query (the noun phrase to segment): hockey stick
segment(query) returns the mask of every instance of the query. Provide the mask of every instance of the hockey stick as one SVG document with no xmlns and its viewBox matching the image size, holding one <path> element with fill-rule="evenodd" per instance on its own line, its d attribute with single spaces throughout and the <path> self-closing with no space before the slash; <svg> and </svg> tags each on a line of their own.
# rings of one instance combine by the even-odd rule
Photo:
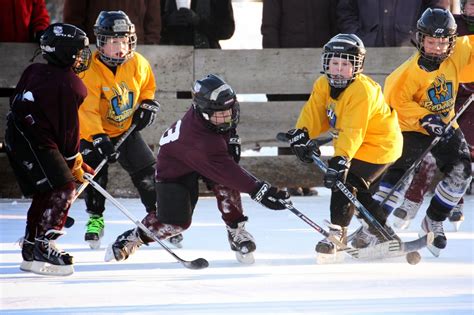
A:
<svg viewBox="0 0 474 315">
<path fill-rule="evenodd" d="M 133 215 L 121 204 L 104 189 L 100 185 L 94 181 L 92 175 L 88 174 L 83 175 L 91 185 L 109 201 L 112 203 L 139 228 L 149 237 L 155 241 L 160 245 L 171 255 L 184 266 L 189 269 L 195 269 L 193 270 L 202 269 L 208 267 L 209 265 L 208 261 L 203 258 L 199 258 L 192 261 L 187 261 L 181 258 L 177 255 L 157 237 L 140 221 L 133 217 Z"/>
<path fill-rule="evenodd" d="M 429 146 L 423 152 L 418 158 L 407 170 L 391 189 L 384 198 L 381 203 L 383 206 L 399 188 L 415 169 L 417 169 L 422 162 L 425 157 L 433 148 L 433 147 L 439 143 L 443 137 L 444 134 L 451 129 L 453 125 L 457 120 L 463 113 L 471 104 L 474 100 L 474 94 L 470 94 L 472 95 L 467 99 L 451 121 L 446 126 L 444 130 L 443 135 L 435 137 Z"/>
<path fill-rule="evenodd" d="M 133 131 L 136 128 L 136 124 L 132 124 L 128 130 L 121 136 L 115 145 L 114 148 L 115 152 L 117 150 Z M 87 181 L 83 183 L 76 189 L 76 193 L 71 202 L 71 204 L 75 202 L 75 201 L 79 196 L 86 188 L 89 184 L 89 182 Z M 94 170 L 94 174 L 90 176 L 92 176 L 93 179 L 100 171 L 107 162 L 107 158 L 104 158 L 100 163 Z M 75 221 L 73 217 L 68 216 L 66 219 L 65 226 L 67 228 L 69 228 L 73 226 Z"/>
<path fill-rule="evenodd" d="M 114 150 L 117 151 L 118 149 L 128 137 L 134 130 L 136 128 L 136 124 L 132 124 L 128 130 L 123 134 L 122 135 L 114 146 Z M 73 203 L 85 189 L 88 185 L 89 183 L 90 182 L 86 181 L 79 186 L 76 191 L 76 194 L 73 199 L 72 202 Z M 94 174 L 92 175 L 92 179 L 96 176 L 107 162 L 107 158 L 104 158 L 100 163 L 94 170 Z"/>
</svg>

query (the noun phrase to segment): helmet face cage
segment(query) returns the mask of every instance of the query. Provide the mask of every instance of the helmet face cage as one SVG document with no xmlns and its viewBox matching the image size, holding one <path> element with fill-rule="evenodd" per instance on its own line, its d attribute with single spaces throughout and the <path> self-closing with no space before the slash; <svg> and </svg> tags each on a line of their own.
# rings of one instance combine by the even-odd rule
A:
<svg viewBox="0 0 474 315">
<path fill-rule="evenodd" d="M 323 71 L 328 79 L 329 83 L 332 87 L 339 88 L 345 88 L 355 79 L 358 74 L 362 73 L 363 69 L 363 65 L 365 56 L 363 55 L 357 55 L 345 53 L 329 52 L 324 52 L 321 58 Z M 333 57 L 342 59 L 347 61 L 351 63 L 353 68 L 352 75 L 350 78 L 344 78 L 338 74 L 331 74 L 329 70 L 331 60 Z"/>
<path fill-rule="evenodd" d="M 438 37 L 418 31 L 416 34 L 417 42 L 417 48 L 420 53 L 422 57 L 429 61 L 439 64 L 449 57 L 452 53 L 456 43 L 456 35 L 444 36 Z M 445 52 L 439 55 L 429 54 L 425 51 L 424 42 L 426 37 L 441 38 L 448 38 L 448 46 Z"/>
<path fill-rule="evenodd" d="M 90 65 L 92 53 L 89 47 L 85 47 L 85 48 L 81 50 L 76 54 L 76 59 L 75 57 L 76 62 L 74 63 L 72 68 L 75 73 L 78 74 L 88 69 Z"/>
<path fill-rule="evenodd" d="M 101 11 L 94 26 L 94 34 L 97 40 L 96 43 L 101 59 L 104 63 L 110 66 L 117 66 L 127 61 L 133 57 L 137 44 L 137 38 L 134 25 L 123 11 Z M 116 45 L 115 50 L 121 52 L 121 48 L 124 43 L 128 45 L 127 49 L 124 54 L 112 56 L 106 52 L 106 47 L 112 47 L 109 45 Z"/>
<path fill-rule="evenodd" d="M 453 51 L 456 43 L 457 26 L 454 18 L 449 10 L 435 8 L 435 9 L 428 8 L 425 11 L 417 22 L 416 45 L 418 50 L 423 58 L 434 63 L 439 64 L 449 57 Z M 430 54 L 426 52 L 425 45 L 425 40 L 427 37 L 448 39 L 448 45 L 446 51 L 441 54 Z"/>
</svg>

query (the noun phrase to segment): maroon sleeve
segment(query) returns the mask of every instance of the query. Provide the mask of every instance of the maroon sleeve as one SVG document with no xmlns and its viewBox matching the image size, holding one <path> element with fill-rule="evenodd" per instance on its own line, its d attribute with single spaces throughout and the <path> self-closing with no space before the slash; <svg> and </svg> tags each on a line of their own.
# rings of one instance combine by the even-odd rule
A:
<svg viewBox="0 0 474 315">
<path fill-rule="evenodd" d="M 218 183 L 240 192 L 251 193 L 257 188 L 257 180 L 250 174 L 233 160 L 233 159 L 228 153 L 227 148 L 209 148 L 210 144 L 208 143 L 208 148 L 206 149 L 192 150 L 188 151 L 185 158 L 185 162 L 197 172 L 216 183 Z"/>
</svg>

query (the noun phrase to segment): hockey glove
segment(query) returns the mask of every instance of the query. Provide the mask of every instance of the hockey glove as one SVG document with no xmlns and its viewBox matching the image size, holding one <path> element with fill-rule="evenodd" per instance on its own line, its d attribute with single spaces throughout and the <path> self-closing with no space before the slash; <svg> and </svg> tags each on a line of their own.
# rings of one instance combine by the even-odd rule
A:
<svg viewBox="0 0 474 315">
<path fill-rule="evenodd" d="M 139 131 L 143 129 L 148 126 L 152 125 L 154 122 L 157 114 L 160 108 L 160 104 L 156 100 L 152 100 L 148 99 L 149 100 L 144 100 L 136 110 L 133 117 L 132 123 L 136 125 L 135 131 Z"/>
<path fill-rule="evenodd" d="M 273 210 L 281 210 L 286 209 L 284 202 L 288 200 L 290 196 L 288 192 L 284 191 L 272 186 L 266 182 L 261 182 L 260 184 L 254 192 L 250 194 L 251 198 L 266 207 Z"/>
<path fill-rule="evenodd" d="M 430 136 L 437 137 L 442 137 L 443 139 L 441 140 L 447 140 L 451 138 L 454 134 L 455 130 L 452 128 L 445 132 L 446 125 L 438 115 L 430 114 L 429 114 L 420 119 L 420 123 L 423 128 L 428 132 Z"/>
<path fill-rule="evenodd" d="M 106 134 L 98 134 L 93 136 L 93 146 L 102 157 L 106 158 L 109 163 L 113 163 L 116 162 L 120 154 L 118 151 L 115 151 L 114 146 L 111 141 L 108 135 Z"/>
<path fill-rule="evenodd" d="M 180 9 L 170 14 L 166 19 L 167 25 L 170 26 L 190 26 L 188 25 L 196 26 L 200 23 L 200 18 L 198 14 L 192 10 L 187 8 L 180 8 Z"/>
<path fill-rule="evenodd" d="M 328 161 L 328 168 L 323 178 L 324 186 L 328 188 L 332 188 L 336 186 L 337 181 L 345 182 L 350 165 L 350 161 L 346 157 L 340 156 L 335 156 Z"/>
<path fill-rule="evenodd" d="M 89 165 L 84 162 L 83 161 L 82 155 L 79 153 L 77 157 L 75 158 L 74 163 L 71 169 L 71 172 L 76 181 L 81 182 L 81 183 L 85 182 L 84 175 L 84 173 L 88 173 L 94 175 L 95 173 L 94 169 L 92 169 Z"/>
<path fill-rule="evenodd" d="M 312 150 L 315 149 L 311 144 L 312 144 L 309 138 L 308 131 L 301 129 L 292 129 L 288 131 L 286 135 L 289 140 L 290 145 L 293 152 L 300 160 L 306 163 L 313 163 L 312 156 Z M 316 148 L 318 154 L 320 155 L 319 149 Z"/>
<path fill-rule="evenodd" d="M 228 145 L 228 151 L 229 153 L 233 158 L 236 163 L 239 163 L 241 154 L 241 141 L 239 136 L 233 131 L 229 140 Z"/>
</svg>

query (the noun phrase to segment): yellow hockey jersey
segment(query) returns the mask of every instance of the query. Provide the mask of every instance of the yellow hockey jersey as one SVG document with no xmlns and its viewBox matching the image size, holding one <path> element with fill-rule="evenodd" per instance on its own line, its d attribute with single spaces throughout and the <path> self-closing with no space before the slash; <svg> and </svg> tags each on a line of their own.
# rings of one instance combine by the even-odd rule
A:
<svg viewBox="0 0 474 315">
<path fill-rule="evenodd" d="M 354 158 L 374 164 L 384 164 L 393 162 L 401 156 L 403 140 L 397 120 L 397 112 L 391 110 L 384 100 L 380 85 L 361 73 L 336 99 L 330 97 L 330 87 L 326 77 L 322 76 L 315 81 L 310 98 L 304 106 L 296 124 L 296 128 L 307 128 L 310 138 L 314 138 L 334 127 L 338 135 L 334 140 L 335 156 L 344 156 L 350 159 Z"/>
<path fill-rule="evenodd" d="M 118 67 L 115 74 L 105 65 L 100 61 L 97 50 L 93 55 L 90 68 L 84 74 L 83 81 L 87 88 L 88 94 L 79 110 L 80 130 L 81 139 L 92 141 L 92 136 L 97 134 L 104 133 L 112 137 L 118 136 L 127 130 L 130 126 L 132 122 L 133 114 L 141 102 L 146 99 L 154 99 L 156 86 L 154 76 L 149 62 L 139 53 L 135 52 L 134 57 Z"/>
<path fill-rule="evenodd" d="M 453 53 L 446 60 L 442 62 L 438 70 L 430 72 L 422 70 L 418 65 L 419 52 L 417 52 L 409 59 L 395 70 L 386 78 L 384 92 L 387 103 L 393 108 L 397 110 L 400 126 L 403 131 L 413 131 L 428 134 L 425 129 L 421 126 L 419 120 L 429 114 L 438 114 L 446 124 L 455 116 L 455 111 L 454 106 L 460 80 L 460 71 L 474 62 L 474 54 L 472 37 L 464 36 L 457 38 Z M 458 128 L 456 122 L 453 127 Z"/>
</svg>

